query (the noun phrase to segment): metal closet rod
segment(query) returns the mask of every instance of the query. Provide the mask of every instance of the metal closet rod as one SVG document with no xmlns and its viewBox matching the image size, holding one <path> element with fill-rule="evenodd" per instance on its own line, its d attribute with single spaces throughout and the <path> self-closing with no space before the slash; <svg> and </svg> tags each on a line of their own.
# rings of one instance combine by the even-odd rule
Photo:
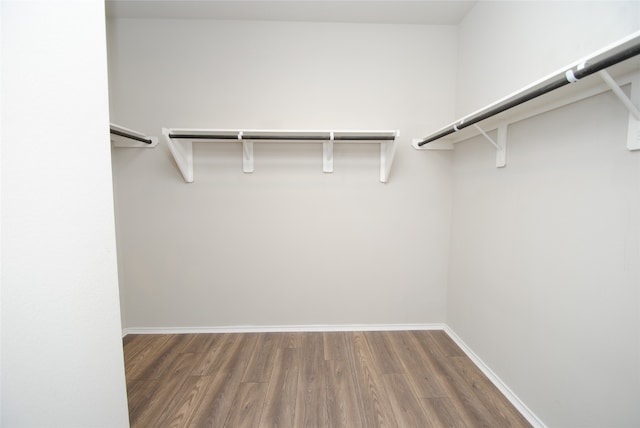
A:
<svg viewBox="0 0 640 428">
<path fill-rule="evenodd" d="M 331 141 L 330 137 L 322 136 L 282 135 L 259 135 L 246 133 L 242 135 L 242 139 L 247 140 L 257 140 L 280 141 L 286 140 L 293 141 L 307 140 L 314 141 Z M 188 139 L 193 140 L 200 139 L 237 140 L 239 139 L 237 134 L 232 135 L 226 134 L 222 135 L 218 134 L 168 134 L 169 138 L 180 139 Z M 391 141 L 396 138 L 393 136 L 334 136 L 334 141 Z"/>
<path fill-rule="evenodd" d="M 505 102 L 487 111 L 471 117 L 464 118 L 458 123 L 434 134 L 417 143 L 418 146 L 422 146 L 430 142 L 437 140 L 467 127 L 519 105 L 566 85 L 575 82 L 584 77 L 595 73 L 640 54 L 640 42 L 619 52 L 606 57 L 599 61 L 592 64 L 586 63 L 574 69 L 569 69 L 563 76 L 540 87 L 527 92 L 516 98 Z"/>
<path fill-rule="evenodd" d="M 154 142 L 150 139 L 144 138 L 139 136 L 111 128 L 110 129 L 110 133 L 116 135 L 127 138 L 131 139 L 147 144 L 151 144 Z"/>
</svg>

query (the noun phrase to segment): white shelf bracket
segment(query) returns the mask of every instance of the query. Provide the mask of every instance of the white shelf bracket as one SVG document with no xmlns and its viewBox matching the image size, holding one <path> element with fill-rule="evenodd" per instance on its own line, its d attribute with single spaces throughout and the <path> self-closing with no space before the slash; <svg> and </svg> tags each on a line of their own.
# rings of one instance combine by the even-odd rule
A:
<svg viewBox="0 0 640 428">
<path fill-rule="evenodd" d="M 632 79 L 631 84 L 631 96 L 629 97 L 625 94 L 617 83 L 605 69 L 598 72 L 607 85 L 619 99 L 629 112 L 628 123 L 627 146 L 628 150 L 640 150 L 640 111 L 636 105 L 640 105 L 640 73 L 636 73 Z"/>
<path fill-rule="evenodd" d="M 472 125 L 496 148 L 496 167 L 498 168 L 506 166 L 506 159 L 507 137 L 508 124 L 504 122 L 499 124 L 497 129 L 498 135 L 498 141 L 493 140 L 489 135 L 476 124 Z"/>
<path fill-rule="evenodd" d="M 497 134 L 498 144 L 498 148 L 496 154 L 496 166 L 497 168 L 506 166 L 506 156 L 508 141 L 508 123 L 504 122 L 501 122 L 498 127 Z"/>
<path fill-rule="evenodd" d="M 333 160 L 334 132 L 330 132 L 330 141 L 323 142 L 323 172 L 329 173 L 333 172 Z"/>
<path fill-rule="evenodd" d="M 253 156 L 254 151 L 253 149 L 254 143 L 250 141 L 246 141 L 242 140 L 243 150 L 243 173 L 254 173 L 254 154 Z"/>
<path fill-rule="evenodd" d="M 380 181 L 383 183 L 387 183 L 389 178 L 391 168 L 395 155 L 397 144 L 397 139 L 400 133 L 396 133 L 396 137 L 393 141 L 385 142 L 380 144 Z"/>
<path fill-rule="evenodd" d="M 193 182 L 193 150 L 192 141 L 186 140 L 175 140 L 169 137 L 169 129 L 163 128 L 162 130 L 162 134 L 169 149 L 179 169 L 183 176 L 185 181 L 189 183 Z"/>
<path fill-rule="evenodd" d="M 254 173 L 254 153 L 253 149 L 255 144 L 251 141 L 243 140 L 243 133 L 241 130 L 238 134 L 238 140 L 242 142 L 243 160 L 243 173 Z"/>
</svg>

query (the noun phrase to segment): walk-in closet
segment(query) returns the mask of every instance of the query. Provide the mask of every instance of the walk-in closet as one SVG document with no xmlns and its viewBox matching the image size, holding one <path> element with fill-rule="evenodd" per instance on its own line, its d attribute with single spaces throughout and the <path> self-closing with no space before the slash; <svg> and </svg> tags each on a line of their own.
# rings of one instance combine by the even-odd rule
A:
<svg viewBox="0 0 640 428">
<path fill-rule="evenodd" d="M 0 3 L 2 55 L 2 390 L 1 425 L 9 427 L 93 426 L 97 427 L 426 426 L 640 427 L 640 1 L 270 1 L 4 1 Z"/>
</svg>

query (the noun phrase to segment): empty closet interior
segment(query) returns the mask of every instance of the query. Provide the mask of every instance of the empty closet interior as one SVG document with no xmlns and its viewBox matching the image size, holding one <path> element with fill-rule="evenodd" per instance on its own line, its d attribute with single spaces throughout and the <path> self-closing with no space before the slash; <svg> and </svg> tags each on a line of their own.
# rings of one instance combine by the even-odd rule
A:
<svg viewBox="0 0 640 428">
<path fill-rule="evenodd" d="M 107 36 L 113 180 L 122 327 L 125 333 L 221 331 L 444 328 L 458 339 L 517 397 L 540 426 L 632 426 L 640 424 L 640 193 L 640 117 L 640 63 L 636 53 L 583 78 L 580 71 L 640 44 L 640 3 L 634 2 L 480 2 L 457 2 L 467 9 L 456 18 L 436 17 L 430 22 L 359 21 L 355 19 L 286 19 L 286 14 L 260 19 L 251 13 L 241 14 L 229 3 L 225 20 L 210 16 L 143 15 L 121 5 L 108 5 Z M 557 80 L 567 79 L 557 90 L 476 122 L 472 118 Z"/>
</svg>

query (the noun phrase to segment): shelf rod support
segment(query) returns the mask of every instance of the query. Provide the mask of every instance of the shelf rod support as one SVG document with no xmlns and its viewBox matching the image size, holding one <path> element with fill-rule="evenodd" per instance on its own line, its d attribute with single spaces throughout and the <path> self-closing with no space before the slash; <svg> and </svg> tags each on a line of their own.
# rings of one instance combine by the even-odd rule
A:
<svg viewBox="0 0 640 428">
<path fill-rule="evenodd" d="M 472 125 L 493 145 L 496 149 L 497 150 L 501 150 L 501 148 L 498 144 L 498 143 L 493 140 L 487 133 L 476 124 Z"/>
<path fill-rule="evenodd" d="M 601 70 L 599 74 L 606 84 L 629 111 L 628 117 L 627 134 L 627 149 L 631 151 L 640 150 L 640 111 L 637 106 L 640 105 L 640 72 L 636 72 L 631 79 L 631 88 L 629 97 L 624 93 L 618 84 L 605 70 Z"/>
<path fill-rule="evenodd" d="M 640 111 L 630 99 L 625 94 L 617 83 L 606 70 L 602 70 L 598 72 L 600 76 L 611 90 L 619 99 L 628 110 L 631 115 L 636 119 L 634 120 L 640 120 Z"/>
<path fill-rule="evenodd" d="M 167 145 L 185 181 L 189 183 L 193 182 L 194 178 L 193 175 L 193 148 L 192 141 L 178 140 L 171 138 L 169 130 L 165 128 L 162 129 L 162 134 Z"/>
<path fill-rule="evenodd" d="M 242 143 L 243 157 L 243 173 L 254 173 L 254 156 L 253 145 L 254 147 L 253 141 L 248 141 L 243 139 L 243 131 L 238 131 L 238 141 Z"/>
<path fill-rule="evenodd" d="M 604 82 L 618 98 L 636 120 L 640 120 L 640 111 L 627 96 L 622 90 L 618 84 L 609 73 L 605 70 L 600 70 L 598 73 Z"/>
<path fill-rule="evenodd" d="M 395 155 L 397 147 L 397 139 L 399 136 L 399 132 L 396 132 L 396 139 L 386 142 L 380 144 L 380 182 L 384 183 L 388 183 L 391 168 Z"/>
<path fill-rule="evenodd" d="M 497 129 L 497 137 L 498 141 L 496 141 L 492 138 L 481 128 L 476 124 L 472 125 L 496 148 L 496 168 L 506 167 L 506 158 L 507 138 L 508 124 L 505 122 L 501 122 Z"/>
<path fill-rule="evenodd" d="M 498 147 L 496 154 L 496 167 L 498 168 L 506 166 L 506 157 L 508 138 L 508 122 L 500 122 L 497 132 L 497 143 Z"/>
<path fill-rule="evenodd" d="M 380 144 L 380 182 L 385 183 L 389 181 L 389 175 L 391 172 L 391 166 L 393 163 L 393 158 L 395 157 L 397 145 L 395 140 Z"/>
<path fill-rule="evenodd" d="M 325 141 L 322 143 L 323 147 L 323 172 L 328 173 L 333 172 L 334 168 L 333 158 L 334 144 L 334 133 L 332 130 L 330 133 L 330 137 L 329 141 Z"/>
</svg>

